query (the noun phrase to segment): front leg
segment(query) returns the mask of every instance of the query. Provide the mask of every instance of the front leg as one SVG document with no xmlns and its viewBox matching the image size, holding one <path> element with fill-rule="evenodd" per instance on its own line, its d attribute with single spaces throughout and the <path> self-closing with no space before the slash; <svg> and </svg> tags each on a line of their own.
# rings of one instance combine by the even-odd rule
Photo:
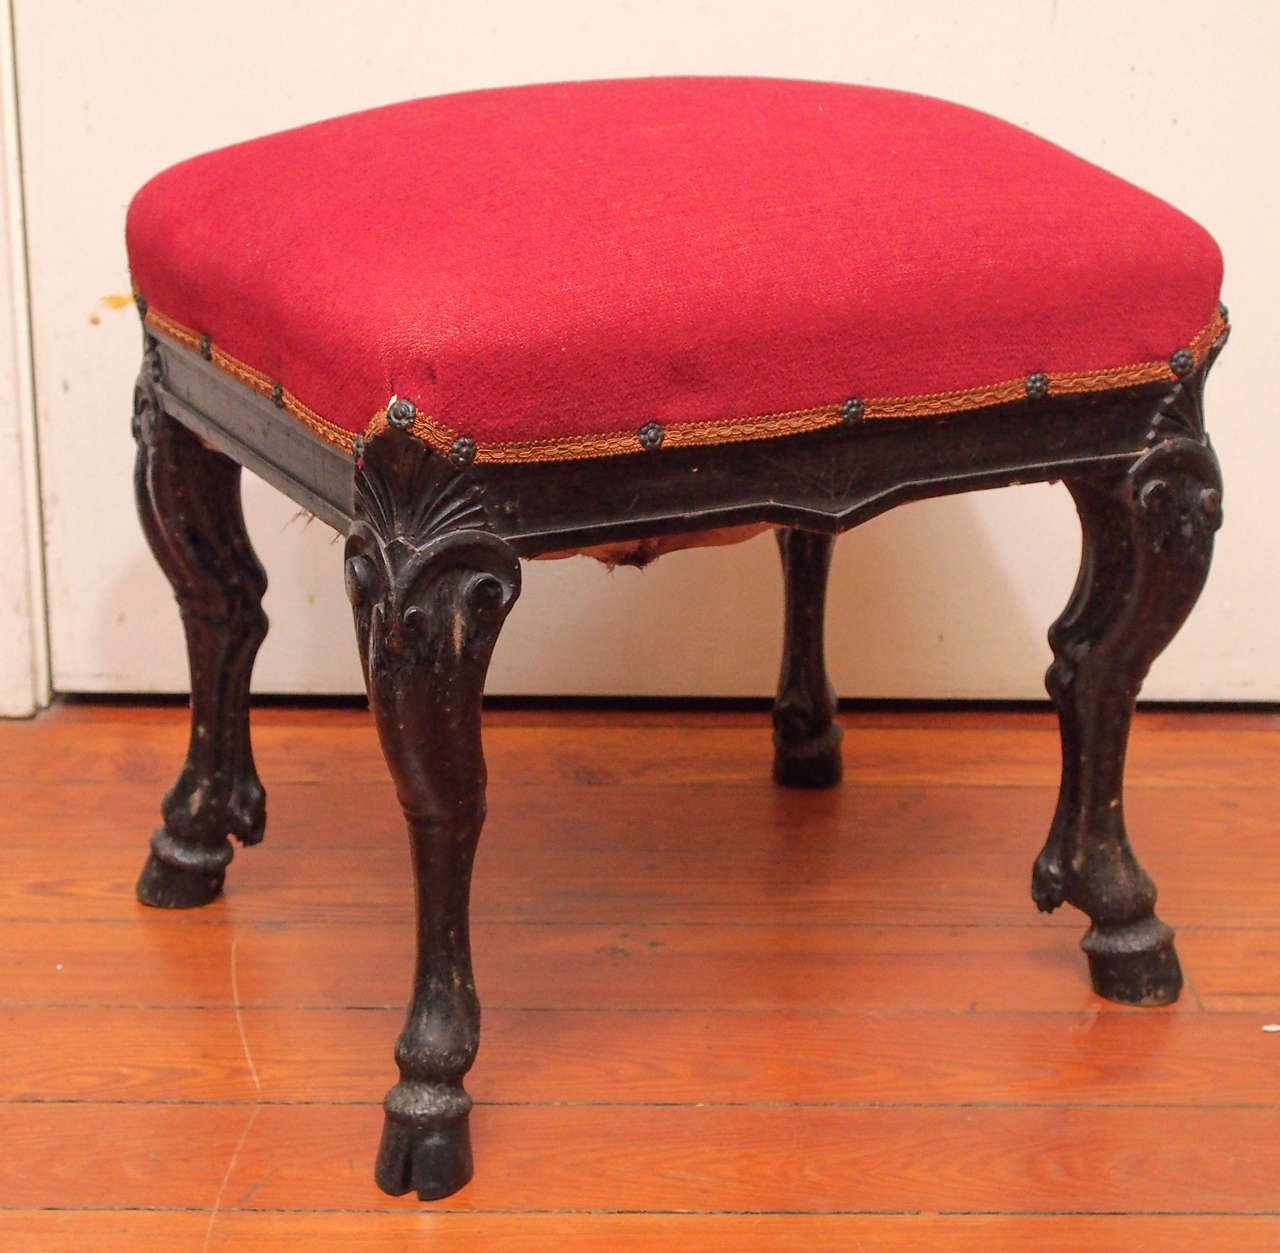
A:
<svg viewBox="0 0 1280 1253">
<path fill-rule="evenodd" d="M 1165 1004 L 1177 999 L 1182 980 L 1171 929 L 1155 915 L 1156 888 L 1131 851 L 1123 818 L 1122 782 L 1129 727 L 1139 689 L 1152 661 L 1167 645 L 1195 603 L 1209 571 L 1214 532 L 1221 523 L 1221 484 L 1217 462 L 1206 441 L 1175 437 L 1153 447 L 1121 478 L 1068 480 L 1083 526 L 1083 556 L 1079 578 L 1067 609 L 1049 633 L 1055 657 L 1045 682 L 1059 714 L 1063 755 L 1061 791 L 1049 839 L 1033 870 L 1033 899 L 1045 911 L 1067 900 L 1088 914 L 1093 923 L 1083 942 L 1096 992 L 1110 999 L 1134 1004 Z"/>
<path fill-rule="evenodd" d="M 518 561 L 510 547 L 487 531 L 478 490 L 468 476 L 394 425 L 364 446 L 356 476 L 356 519 L 346 547 L 346 573 L 372 713 L 408 826 L 416 881 L 417 961 L 411 1006 L 395 1051 L 401 1078 L 384 1099 L 385 1125 L 376 1168 L 377 1183 L 392 1196 L 415 1190 L 423 1201 L 448 1196 L 466 1183 L 473 1171 L 467 1120 L 471 1102 L 461 1083 L 478 1050 L 479 1008 L 470 959 L 468 905 L 473 856 L 485 813 L 485 770 L 481 742 L 481 707 L 485 675 L 497 635 L 521 585 Z"/>
<path fill-rule="evenodd" d="M 249 845 L 261 840 L 265 821 L 265 795 L 255 769 L 249 738 L 249 685 L 254 658 L 268 628 L 261 604 L 267 581 L 245 531 L 240 495 L 240 465 L 210 448 L 163 411 L 157 390 L 162 365 L 154 343 L 149 342 L 135 393 L 133 430 L 137 444 L 135 491 L 141 523 L 152 552 L 173 587 L 185 627 L 191 682 L 191 732 L 186 762 L 162 805 L 163 826 L 152 837 L 150 855 L 137 884 L 137 898 L 146 904 L 177 909 L 203 905 L 219 894 L 232 852 L 230 835 Z"/>
<path fill-rule="evenodd" d="M 843 730 L 834 719 L 837 697 L 826 672 L 824 633 L 826 589 L 835 536 L 795 529 L 776 529 L 775 533 L 782 561 L 785 596 L 783 657 L 773 715 L 775 752 L 773 774 L 777 782 L 794 787 L 829 787 L 840 781 L 842 771 L 840 747 Z"/>
</svg>

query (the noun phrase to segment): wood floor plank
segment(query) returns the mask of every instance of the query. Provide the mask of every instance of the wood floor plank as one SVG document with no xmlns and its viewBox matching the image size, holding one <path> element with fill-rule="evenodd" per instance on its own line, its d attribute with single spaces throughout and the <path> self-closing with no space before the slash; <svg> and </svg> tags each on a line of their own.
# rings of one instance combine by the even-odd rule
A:
<svg viewBox="0 0 1280 1253">
<path fill-rule="evenodd" d="M 997 1014 L 734 1012 L 537 1011 L 496 1008 L 485 1010 L 483 1045 L 467 1086 L 478 1101 L 490 1103 L 709 1103 L 1279 1105 L 1280 1034 L 1262 1031 L 1269 1018 L 1252 1014 Z M 378 1098 L 394 1077 L 391 1048 L 403 1018 L 401 1009 L 368 1011 L 242 1009 L 131 1009 L 20 1008 L 0 1010 L 0 1038 L 6 1039 L 6 1061 L 0 1072 L 0 1100 L 268 1102 L 366 1102 Z"/>
<path fill-rule="evenodd" d="M 715 785 L 767 777 L 771 752 L 765 717 L 757 728 L 720 725 L 710 713 L 698 734 L 659 736 L 651 728 L 620 720 L 591 727 L 589 733 L 549 718 L 540 723 L 504 722 L 500 715 L 488 719 L 485 744 L 492 776 L 510 784 L 543 785 L 555 781 L 590 787 L 646 782 Z M 1055 729 L 947 728 L 943 716 L 922 717 L 919 726 L 878 726 L 846 738 L 846 775 L 852 780 L 873 785 L 914 783 L 953 786 L 1047 787 L 1057 782 L 1059 746 Z M 0 735 L 0 780 L 124 782 L 150 780 L 166 786 L 175 774 L 185 747 L 185 732 L 178 717 L 171 723 L 96 723 L 92 737 L 74 736 L 71 725 L 40 721 L 22 726 L 28 733 Z M 1233 733 L 1231 758 L 1224 756 L 1219 732 L 1192 727 L 1146 735 L 1137 727 L 1128 758 L 1128 787 L 1229 787 L 1235 791 L 1272 787 L 1280 730 L 1240 730 Z M 295 721 L 262 725 L 254 735 L 255 755 L 264 778 L 294 782 L 324 782 L 341 776 L 351 787 L 386 778 L 372 722 L 343 726 L 339 735 L 319 717 L 300 711 Z"/>
<path fill-rule="evenodd" d="M 0 1249 L 304 1248 L 650 1248 L 1241 1249 L 1280 1247 L 1280 1030 L 1280 786 L 1280 714 L 1154 712 L 1137 719 L 1125 811 L 1140 855 L 1161 885 L 1161 912 L 1176 926 L 1189 988 L 1179 1006 L 1155 1011 L 1114 1007 L 1091 994 L 1074 911 L 1041 919 L 1027 900 L 1028 869 L 1054 811 L 1058 745 L 1053 715 L 1041 710 L 853 710 L 846 716 L 848 781 L 829 792 L 791 792 L 770 783 L 768 718 L 759 711 L 498 709 L 487 717 L 491 814 L 477 865 L 474 936 L 485 1033 L 473 1073 L 477 1180 L 441 1206 L 383 1197 L 370 1180 L 380 1114 L 411 971 L 410 887 L 402 823 L 365 710 L 269 707 L 256 714 L 258 760 L 270 794 L 267 844 L 237 853 L 225 898 L 192 914 L 145 910 L 132 901 L 132 879 L 185 746 L 185 711 L 174 706 L 84 704 L 0 730 Z"/>
<path fill-rule="evenodd" d="M 772 849 L 781 857 L 798 843 L 826 855 L 847 847 L 900 853 L 919 844 L 921 851 L 962 855 L 997 854 L 1029 863 L 1042 843 L 1055 807 L 1056 788 L 966 787 L 961 805 L 950 787 L 915 784 L 870 785 L 851 781 L 827 792 L 780 789 L 764 777 L 717 786 L 632 784 L 610 790 L 606 821 L 594 791 L 562 783 L 529 787 L 490 777 L 488 822 L 480 845 L 482 857 L 491 849 L 560 847 L 573 850 L 643 849 L 679 855 L 694 847 L 728 855 L 742 845 Z M 170 780 L 118 783 L 26 781 L 0 783 L 0 848 L 49 849 L 65 867 L 67 844 L 86 852 L 106 844 L 143 855 L 147 838 L 158 823 L 159 801 Z M 1213 852 L 1224 857 L 1274 857 L 1280 792 L 1169 788 L 1134 791 L 1126 801 L 1127 818 L 1142 857 L 1152 859 L 1175 853 Z M 406 846 L 401 816 L 388 778 L 349 788 L 341 777 L 326 782 L 290 783 L 268 779 L 267 845 L 244 854 L 244 863 L 273 850 Z"/>
<path fill-rule="evenodd" d="M 551 1008 L 880 1009 L 975 1011 L 1028 1010 L 1143 1012 L 1102 1002 L 1089 988 L 1085 964 L 1073 938 L 1063 927 L 975 928 L 755 926 L 539 925 L 481 924 L 473 929 L 476 975 L 482 998 L 491 1007 Z M 233 1002 L 231 963 L 234 949 L 241 1006 L 400 1007 L 411 979 L 412 955 L 408 927 L 391 923 L 210 926 L 138 907 L 136 920 L 85 924 L 13 923 L 0 929 L 1 1004 L 229 1005 Z M 1243 958 L 1256 936 L 1275 933 L 1230 932 Z M 1167 1012 L 1193 1012 L 1189 997 Z"/>
<path fill-rule="evenodd" d="M 740 921 L 1033 923 L 1028 867 L 1053 808 L 1052 790 L 973 788 L 958 807 L 949 788 L 862 788 L 851 786 L 824 794 L 786 792 L 760 779 L 756 784 L 695 789 L 642 785 L 614 789 L 607 823 L 571 789 L 492 788 L 490 820 L 480 849 L 475 887 L 475 917 L 488 920 L 607 921 Z M 240 855 L 230 871 L 227 899 L 190 917 L 211 920 L 356 920 L 408 907 L 407 849 L 389 784 L 374 796 L 316 785 L 285 785 L 272 791 L 267 843 Z M 101 804 L 101 786 L 45 784 L 0 785 L 0 919 L 127 917 L 159 790 L 112 785 L 110 807 Z M 1280 800 L 1262 792 L 1247 794 L 1252 804 L 1219 793 L 1194 790 L 1137 792 L 1129 819 L 1162 890 L 1165 914 L 1178 926 L 1275 926 L 1280 919 L 1280 847 L 1273 837 Z M 93 845 L 92 859 L 66 853 Z"/>
<path fill-rule="evenodd" d="M 745 839 L 736 852 L 691 842 L 678 860 L 645 848 L 573 849 L 560 844 L 506 846 L 499 836 L 482 850 L 473 887 L 472 916 L 478 922 L 770 924 L 1016 926 L 1060 925 L 1079 932 L 1088 922 L 1069 908 L 1046 920 L 1039 917 L 1030 898 L 1027 858 L 1008 855 L 939 853 L 918 845 L 894 849 L 842 840 L 825 847 L 766 848 Z M 407 847 L 390 837 L 382 847 L 319 848 L 303 857 L 272 845 L 252 850 L 235 863 L 225 899 L 194 916 L 192 921 L 264 923 L 406 921 L 413 911 Z M 56 848 L 0 848 L 0 921 L 112 921 L 136 915 L 132 890 L 142 859 L 132 838 L 125 847 L 102 848 L 90 864 L 65 858 Z M 1160 885 L 1163 915 L 1179 927 L 1280 928 L 1280 842 L 1269 856 L 1256 858 L 1247 877 L 1235 858 L 1217 853 L 1171 854 L 1147 860 Z"/>
<path fill-rule="evenodd" d="M 212 1208 L 244 1131 L 268 1109 L 237 1105 L 93 1104 L 0 1104 L 0 1141 L 6 1148 L 0 1156 L 0 1198 L 6 1208 L 58 1207 L 117 1208 Z M 334 1111 L 355 1108 L 335 1105 Z"/>
<path fill-rule="evenodd" d="M 1280 1160 L 1280 1128 L 1272 1110 L 961 1108 L 484 1106 L 473 1113 L 476 1156 L 487 1165 L 467 1188 L 436 1208 L 466 1211 L 567 1210 L 1051 1212 L 1275 1212 Z M 0 1105 L 0 1140 L 9 1150 L 0 1162 L 0 1192 L 9 1206 L 209 1207 L 225 1175 L 225 1208 L 417 1208 L 417 1200 L 382 1198 L 369 1177 L 381 1116 L 378 1106 L 80 1105 Z"/>
<path fill-rule="evenodd" d="M 903 1250 L 938 1249 L 953 1253 L 1081 1253 L 1236 1253 L 1280 1247 L 1280 1219 L 1268 1216 L 1236 1217 L 1193 1215 L 966 1215 L 482 1214 L 378 1212 L 321 1213 L 220 1211 L 212 1223 L 204 1212 L 29 1210 L 0 1212 L 0 1242 L 5 1248 L 37 1247 L 44 1253 L 170 1253 L 182 1249 L 200 1249 L 208 1232 L 208 1252 L 270 1249 L 278 1253 L 402 1253 L 409 1248 L 429 1248 L 439 1253 L 487 1253 L 509 1249 L 527 1253 L 668 1253 L 672 1250 L 722 1249 L 740 1253 L 780 1253 L 792 1249 L 817 1253 L 899 1253 Z"/>
<path fill-rule="evenodd" d="M 201 1250 L 210 1222 L 210 1215 L 197 1211 L 97 1209 L 0 1209 L 0 1247 L 6 1250 L 37 1249 L 45 1253 L 160 1253 Z M 227 1248 L 233 1232 L 228 1224 L 216 1244 L 211 1241 L 209 1248 Z"/>
<path fill-rule="evenodd" d="M 1242 930 L 1223 932 L 1186 932 L 1180 942 L 1185 965 L 1195 970 L 1195 987 L 1204 1008 L 1217 1011 L 1266 1013 L 1280 1018 L 1280 932 Z"/>
</svg>

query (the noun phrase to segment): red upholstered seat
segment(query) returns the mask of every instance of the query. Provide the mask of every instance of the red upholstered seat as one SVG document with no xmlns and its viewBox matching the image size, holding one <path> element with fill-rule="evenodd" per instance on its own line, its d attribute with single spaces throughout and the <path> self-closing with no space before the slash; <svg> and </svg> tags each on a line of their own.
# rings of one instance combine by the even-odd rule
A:
<svg viewBox="0 0 1280 1253">
<path fill-rule="evenodd" d="M 1080 392 L 1174 377 L 1169 361 L 1182 349 L 1198 360 L 1219 331 L 1220 252 L 1202 228 L 1168 205 L 1030 133 L 968 108 L 890 90 L 781 80 L 688 78 L 580 83 L 463 93 L 368 111 L 227 148 L 178 165 L 147 184 L 129 208 L 128 241 L 132 272 L 151 327 L 198 350 L 338 445 L 380 425 L 393 395 L 413 400 L 422 437 L 444 450 L 460 435 L 475 440 L 477 460 L 541 460 L 639 452 L 645 444 L 703 444 L 812 430 L 850 418 L 923 417 L 1013 400 L 1038 391 Z"/>
</svg>

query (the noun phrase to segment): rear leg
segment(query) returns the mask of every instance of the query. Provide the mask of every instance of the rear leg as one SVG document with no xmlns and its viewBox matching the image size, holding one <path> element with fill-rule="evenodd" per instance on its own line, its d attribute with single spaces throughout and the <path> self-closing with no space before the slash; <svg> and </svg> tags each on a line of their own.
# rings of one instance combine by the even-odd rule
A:
<svg viewBox="0 0 1280 1253">
<path fill-rule="evenodd" d="M 785 617 L 782 666 L 773 712 L 775 754 L 773 776 L 776 781 L 787 786 L 820 788 L 835 785 L 842 776 L 841 751 L 842 728 L 835 722 L 836 696 L 825 668 L 824 622 L 827 581 L 835 537 L 796 529 L 775 530 L 782 561 L 785 587 Z"/>
</svg>

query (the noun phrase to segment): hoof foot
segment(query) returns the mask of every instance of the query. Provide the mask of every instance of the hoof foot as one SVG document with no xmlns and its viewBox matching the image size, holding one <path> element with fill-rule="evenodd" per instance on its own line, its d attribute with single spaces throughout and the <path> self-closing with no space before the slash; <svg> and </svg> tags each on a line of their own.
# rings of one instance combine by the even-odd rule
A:
<svg viewBox="0 0 1280 1253">
<path fill-rule="evenodd" d="M 212 874 L 172 866 L 162 861 L 153 853 L 149 857 L 137 882 L 136 898 L 145 905 L 169 909 L 182 909 L 203 906 L 215 899 L 222 890 L 224 875 L 222 871 Z"/>
<path fill-rule="evenodd" d="M 811 740 L 796 744 L 779 744 L 775 738 L 774 781 L 785 786 L 803 788 L 827 788 L 839 783 L 842 777 L 841 739 L 844 732 L 834 722 L 826 733 Z"/>
<path fill-rule="evenodd" d="M 375 1169 L 375 1181 L 383 1191 L 393 1196 L 401 1196 L 413 1190 L 422 1201 L 441 1199 L 454 1193 L 472 1179 L 473 1165 L 467 1115 L 458 1117 L 436 1119 L 426 1124 L 406 1123 L 388 1114 L 385 1121 Z"/>
<path fill-rule="evenodd" d="M 151 842 L 152 850 L 137 882 L 136 895 L 141 903 L 158 908 L 181 909 L 198 907 L 209 903 L 221 893 L 225 874 L 225 869 L 231 858 L 231 846 L 225 842 L 220 846 L 193 846 L 180 844 L 162 828 L 155 833 Z"/>
<path fill-rule="evenodd" d="M 1098 995 L 1118 1003 L 1151 1006 L 1170 1004 L 1177 1000 L 1182 986 L 1182 973 L 1173 942 L 1174 931 L 1156 917 L 1118 928 L 1093 927 L 1081 944 L 1088 957 L 1092 984 Z"/>
</svg>

